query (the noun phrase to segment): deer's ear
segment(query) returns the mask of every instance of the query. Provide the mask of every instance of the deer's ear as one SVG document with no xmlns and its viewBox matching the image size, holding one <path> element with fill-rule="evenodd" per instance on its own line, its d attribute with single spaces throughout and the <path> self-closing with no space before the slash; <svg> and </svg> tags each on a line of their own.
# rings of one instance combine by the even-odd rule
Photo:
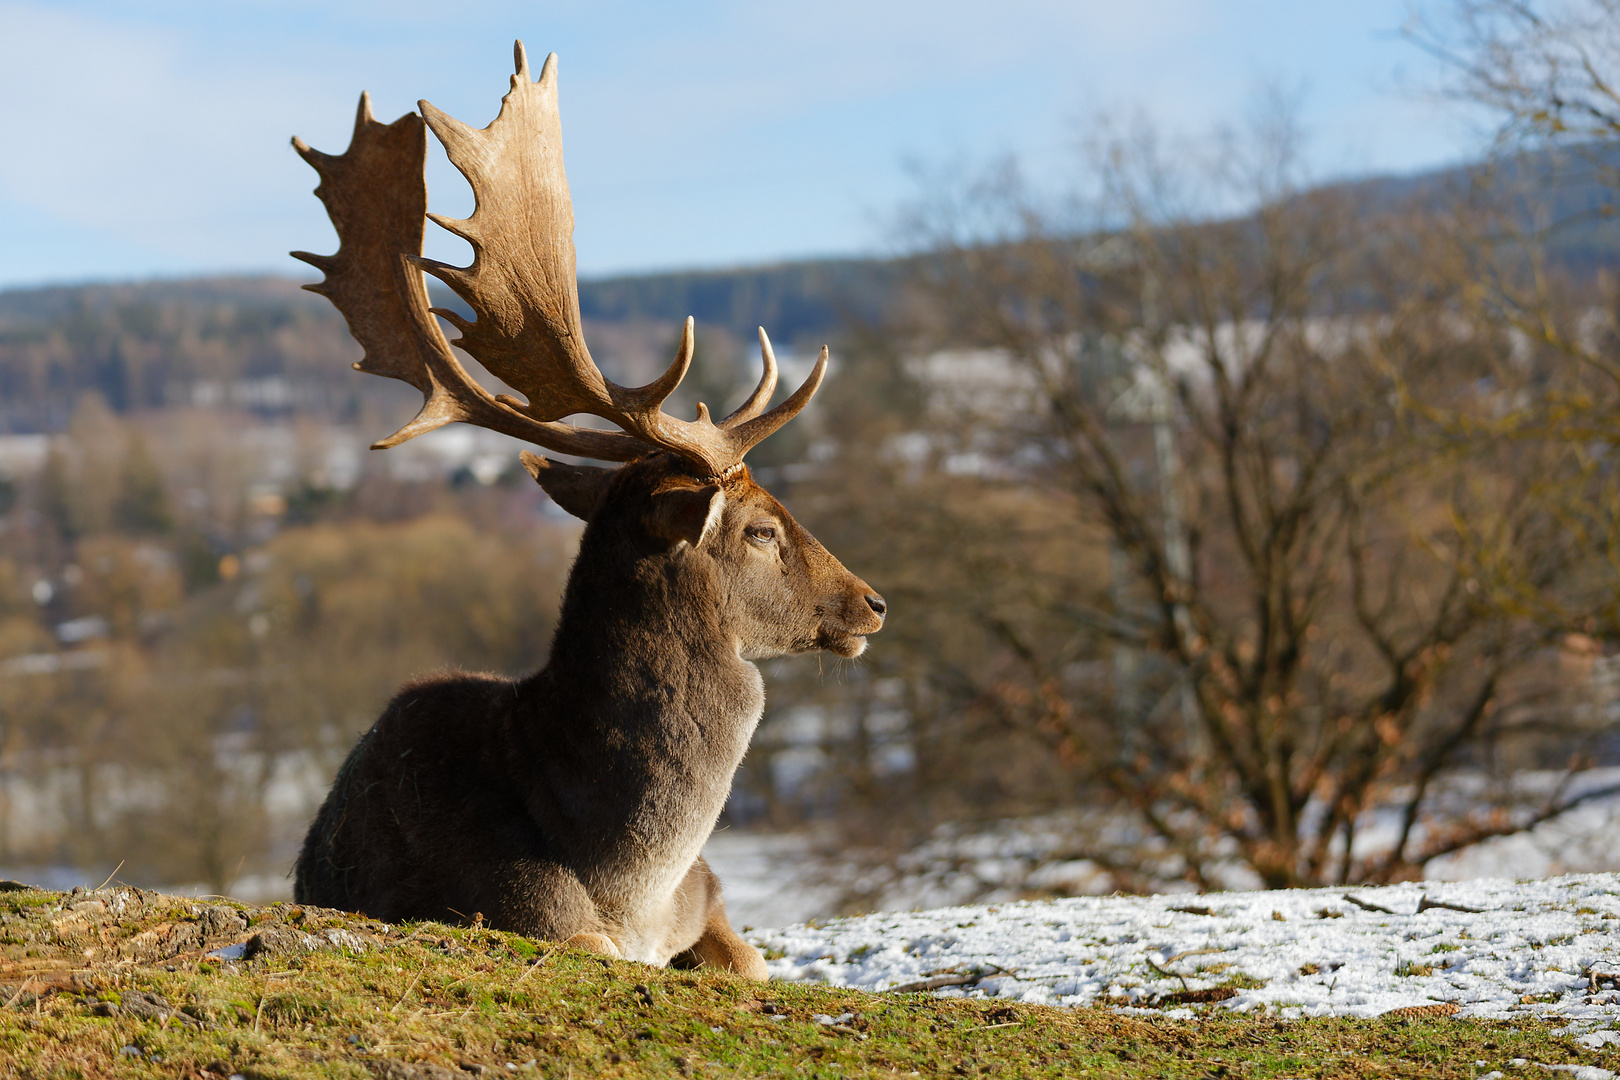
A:
<svg viewBox="0 0 1620 1080">
<path fill-rule="evenodd" d="M 616 469 L 566 464 L 552 461 L 525 450 L 519 457 L 523 466 L 555 503 L 568 513 L 588 522 Z"/>
<path fill-rule="evenodd" d="M 651 508 L 645 521 L 650 532 L 674 545 L 682 541 L 697 547 L 719 522 L 725 505 L 725 495 L 718 485 L 690 482 L 666 482 L 651 497 Z"/>
</svg>

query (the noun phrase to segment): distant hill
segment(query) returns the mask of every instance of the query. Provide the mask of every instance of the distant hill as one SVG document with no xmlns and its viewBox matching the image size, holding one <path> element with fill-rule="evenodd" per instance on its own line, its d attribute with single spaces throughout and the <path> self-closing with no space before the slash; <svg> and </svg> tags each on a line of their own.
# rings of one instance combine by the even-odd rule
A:
<svg viewBox="0 0 1620 1080">
<path fill-rule="evenodd" d="M 1590 145 L 1503 158 L 1486 163 L 1406 175 L 1363 178 L 1327 186 L 1359 196 L 1371 208 L 1384 209 L 1414 204 L 1440 211 L 1458 203 L 1488 204 L 1510 210 L 1514 228 L 1527 233 L 1540 233 L 1550 255 L 1569 271 L 1583 275 L 1620 265 L 1620 143 Z"/>
<path fill-rule="evenodd" d="M 721 325 L 741 340 L 752 340 L 758 326 L 764 326 L 775 342 L 820 344 L 852 319 L 873 323 L 881 319 L 904 275 L 903 264 L 887 260 L 832 259 L 784 263 L 765 267 L 653 274 L 583 281 L 579 284 L 582 315 L 605 322 L 674 321 L 693 315 L 700 324 Z"/>
<path fill-rule="evenodd" d="M 94 389 L 118 412 L 183 405 L 229 403 L 264 409 L 314 408 L 318 411 L 338 409 L 352 391 L 337 382 L 360 353 L 331 305 L 286 279 L 221 277 L 173 281 L 18 289 L 0 292 L 0 431 L 23 432 L 61 430 L 80 394 Z"/>
<path fill-rule="evenodd" d="M 373 392 L 373 380 L 357 380 L 349 366 L 360 355 L 339 314 L 325 299 L 301 289 L 298 280 L 274 277 L 223 277 L 0 290 L 0 432 L 60 431 L 82 392 L 95 389 L 119 412 L 189 405 L 228 404 L 263 413 L 294 411 L 338 418 L 355 410 L 357 396 Z M 901 276 L 895 265 L 884 261 L 826 260 L 733 270 L 656 274 L 581 282 L 581 307 L 588 324 L 639 324 L 641 337 L 655 336 L 660 356 L 679 322 L 693 314 L 702 330 L 724 329 L 739 341 L 753 340 L 756 326 L 765 325 L 778 344 L 829 341 L 850 318 L 879 319 Z M 447 290 L 434 289 L 434 302 L 449 308 L 462 306 Z M 611 360 L 618 334 L 603 355 Z"/>
<path fill-rule="evenodd" d="M 95 389 L 119 412 L 192 404 L 228 404 L 262 413 L 295 411 L 335 419 L 351 416 L 382 380 L 355 380 L 348 366 L 359 354 L 340 317 L 324 299 L 301 290 L 293 279 L 223 277 L 133 283 L 0 290 L 0 432 L 60 431 L 80 394 Z M 689 314 L 704 328 L 725 330 L 733 342 L 751 342 L 756 326 L 764 325 L 778 344 L 814 347 L 837 338 L 851 320 L 879 324 L 897 301 L 910 267 L 904 259 L 822 259 L 722 270 L 670 272 L 581 281 L 580 304 L 599 357 L 624 363 L 627 376 L 638 374 L 666 352 L 675 327 Z M 1620 265 L 1620 218 L 1615 179 L 1620 149 L 1599 147 L 1556 157 L 1544 154 L 1501 164 L 1490 173 L 1490 192 L 1514 199 L 1521 223 L 1564 222 L 1550 244 L 1556 259 L 1580 275 Z M 1436 205 L 1483 190 L 1480 170 L 1456 168 L 1409 176 L 1367 178 L 1338 185 L 1380 206 L 1416 201 Z M 461 306 L 450 293 L 436 288 L 434 301 L 446 307 Z"/>
</svg>

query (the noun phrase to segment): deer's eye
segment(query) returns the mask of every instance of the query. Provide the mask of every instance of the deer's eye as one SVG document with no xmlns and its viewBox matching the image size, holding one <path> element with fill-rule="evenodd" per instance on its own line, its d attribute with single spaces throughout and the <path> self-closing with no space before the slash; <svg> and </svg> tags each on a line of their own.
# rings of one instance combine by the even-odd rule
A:
<svg viewBox="0 0 1620 1080">
<path fill-rule="evenodd" d="M 777 527 L 772 524 L 759 524 L 748 527 L 745 531 L 749 538 L 760 544 L 770 544 L 775 542 L 778 534 Z"/>
</svg>

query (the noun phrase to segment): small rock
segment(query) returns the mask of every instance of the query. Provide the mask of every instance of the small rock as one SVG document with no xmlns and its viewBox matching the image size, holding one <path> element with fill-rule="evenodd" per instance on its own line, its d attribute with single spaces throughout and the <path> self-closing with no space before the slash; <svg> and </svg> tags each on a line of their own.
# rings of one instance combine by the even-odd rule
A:
<svg viewBox="0 0 1620 1080">
<path fill-rule="evenodd" d="M 228 905 L 220 904 L 210 906 L 203 910 L 199 918 L 199 922 L 205 939 L 214 939 L 222 937 L 235 937 L 248 927 L 247 919 L 241 911 Z"/>
<path fill-rule="evenodd" d="M 119 1007 L 123 1013 L 139 1018 L 160 1020 L 171 1016 L 186 1023 L 196 1024 L 194 1018 L 178 1013 L 162 996 L 144 991 L 132 989 L 123 992 L 120 996 Z"/>
<path fill-rule="evenodd" d="M 331 946 L 355 952 L 363 952 L 367 950 L 369 944 L 366 939 L 351 931 L 340 928 L 331 928 L 321 932 L 320 936 Z"/>
<path fill-rule="evenodd" d="M 245 958 L 253 959 L 265 956 L 285 955 L 312 951 L 320 946 L 319 941 L 311 936 L 285 926 L 272 926 L 254 935 L 246 942 Z"/>
<path fill-rule="evenodd" d="M 845 1012 L 835 1018 L 830 1015 L 817 1013 L 812 1015 L 812 1019 L 815 1023 L 825 1026 L 848 1024 L 856 1018 L 854 1012 Z"/>
</svg>

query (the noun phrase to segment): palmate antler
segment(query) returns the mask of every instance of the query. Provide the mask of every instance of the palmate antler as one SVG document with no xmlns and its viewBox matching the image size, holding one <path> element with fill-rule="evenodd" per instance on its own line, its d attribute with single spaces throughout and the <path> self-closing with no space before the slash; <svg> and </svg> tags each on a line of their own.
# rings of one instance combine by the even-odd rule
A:
<svg viewBox="0 0 1620 1080">
<path fill-rule="evenodd" d="M 294 138 L 294 146 L 322 177 L 316 192 L 326 206 L 341 241 L 335 256 L 291 253 L 325 272 L 323 282 L 304 287 L 329 297 L 366 351 L 356 369 L 407 381 L 424 393 L 424 406 L 411 422 L 373 447 L 386 448 L 456 420 L 490 428 L 561 453 L 612 461 L 628 461 L 655 449 L 672 450 L 703 475 L 721 475 L 741 462 L 746 452 L 796 415 L 812 397 L 826 372 L 825 347 L 804 384 L 776 408 L 764 411 L 775 389 L 778 368 L 767 336 L 760 330 L 763 376 L 745 404 L 716 424 L 701 403 L 695 421 L 680 421 L 660 409 L 686 374 L 694 351 L 693 319 L 688 318 L 677 357 L 663 376 L 641 388 L 625 388 L 605 378 L 592 360 L 582 336 L 572 236 L 573 217 L 562 157 L 555 54 L 549 55 L 537 83 L 532 81 L 522 41 L 515 43 L 516 73 L 497 117 L 486 129 L 471 128 L 426 103 L 388 126 L 376 121 L 363 94 L 350 147 L 341 157 L 322 154 Z M 477 205 L 470 219 L 454 220 L 426 213 L 424 118 L 473 189 Z M 469 241 L 475 254 L 471 266 L 463 269 L 421 257 L 425 218 Z M 462 333 L 455 344 L 528 399 L 489 394 L 460 364 L 432 316 L 441 315 Z M 422 268 L 446 283 L 472 307 L 475 321 L 429 306 Z M 618 424 L 620 433 L 560 422 L 581 412 Z"/>
</svg>

